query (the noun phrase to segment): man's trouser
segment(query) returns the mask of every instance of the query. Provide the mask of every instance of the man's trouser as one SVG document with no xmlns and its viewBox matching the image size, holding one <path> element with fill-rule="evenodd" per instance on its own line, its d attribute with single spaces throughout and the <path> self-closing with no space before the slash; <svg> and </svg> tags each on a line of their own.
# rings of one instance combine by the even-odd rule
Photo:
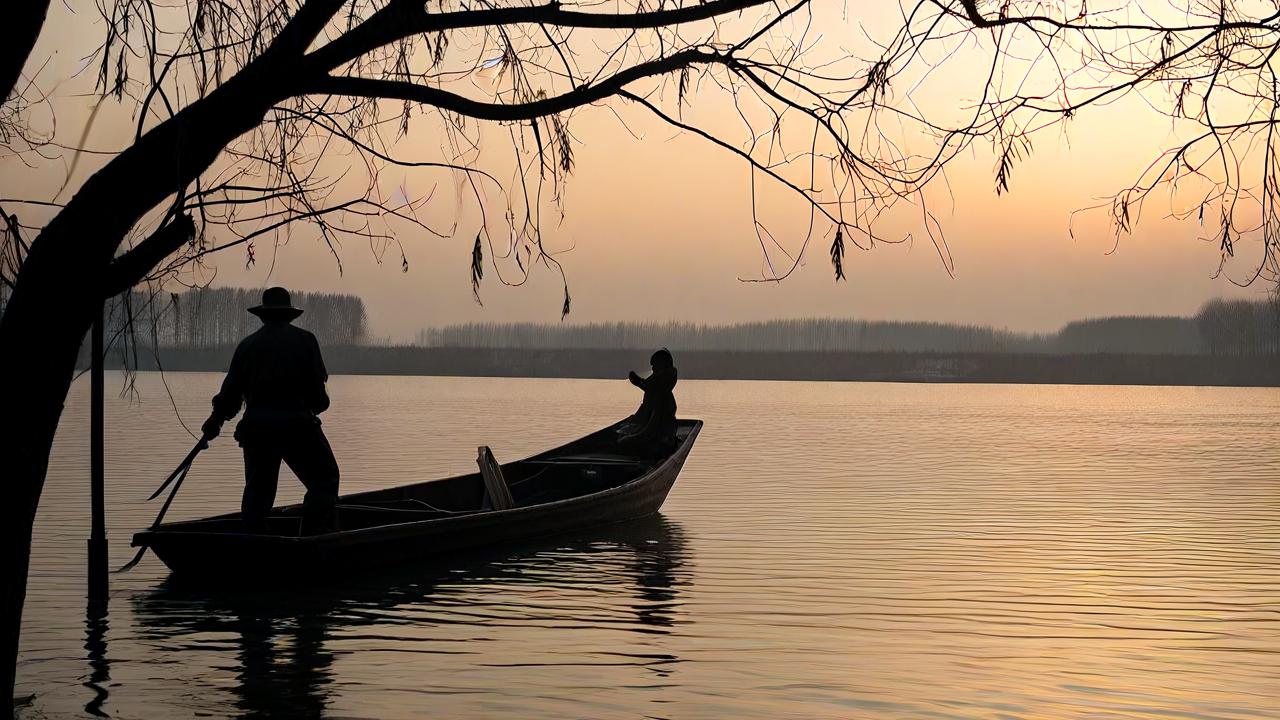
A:
<svg viewBox="0 0 1280 720">
<path fill-rule="evenodd" d="M 337 530 L 336 502 L 339 484 L 339 469 L 328 441 L 319 424 L 307 422 L 276 428 L 258 428 L 252 437 L 242 439 L 246 480 L 241 509 L 242 516 L 250 532 L 265 532 L 267 515 L 274 504 L 281 462 L 286 463 L 306 488 L 301 534 L 308 535 Z"/>
</svg>

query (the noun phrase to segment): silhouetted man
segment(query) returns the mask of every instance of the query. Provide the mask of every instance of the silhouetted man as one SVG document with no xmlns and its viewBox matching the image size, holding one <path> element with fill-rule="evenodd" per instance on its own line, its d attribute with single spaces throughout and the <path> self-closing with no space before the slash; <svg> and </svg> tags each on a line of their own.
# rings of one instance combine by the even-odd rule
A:
<svg viewBox="0 0 1280 720">
<path fill-rule="evenodd" d="M 219 393 L 213 399 L 213 412 L 201 429 L 209 440 L 217 436 L 223 423 L 237 415 L 243 403 L 247 408 L 233 435 L 243 449 L 246 479 L 241 511 L 249 532 L 267 532 L 266 518 L 274 503 L 281 461 L 286 462 L 306 488 L 301 534 L 315 534 L 335 530 L 339 469 L 317 416 L 330 406 L 325 387 L 327 374 L 316 338 L 309 332 L 290 323 L 304 311 L 292 306 L 288 291 L 278 286 L 263 291 L 262 304 L 248 310 L 263 320 L 263 326 L 239 343 Z"/>
</svg>

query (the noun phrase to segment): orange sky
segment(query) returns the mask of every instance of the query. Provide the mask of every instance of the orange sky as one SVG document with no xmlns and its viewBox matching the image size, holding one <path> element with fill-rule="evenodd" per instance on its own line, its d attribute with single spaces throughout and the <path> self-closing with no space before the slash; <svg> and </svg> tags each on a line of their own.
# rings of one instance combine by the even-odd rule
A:
<svg viewBox="0 0 1280 720">
<path fill-rule="evenodd" d="M 1210 277 L 1217 266 L 1217 246 L 1197 240 L 1197 226 L 1161 219 L 1169 206 L 1151 205 L 1144 223 L 1116 247 L 1101 214 L 1077 222 L 1075 239 L 1068 235 L 1068 214 L 1125 184 L 1176 137 L 1167 122 L 1136 101 L 1085 112 L 1065 134 L 1056 130 L 1038 136 L 1032 156 L 1015 168 L 1011 193 L 999 197 L 994 193 L 993 158 L 986 144 L 958 160 L 948 172 L 953 205 L 941 185 L 930 190 L 956 266 L 952 279 L 918 226 L 896 221 L 882 228 L 889 236 L 912 230 L 916 242 L 863 252 L 849 247 L 846 282 L 834 283 L 827 253 L 830 240 L 818 237 L 797 274 L 781 284 L 744 283 L 738 279 L 763 277 L 760 251 L 750 225 L 747 173 L 741 162 L 693 137 L 679 137 L 619 101 L 612 104 L 632 132 L 602 107 L 583 110 L 572 119 L 577 165 L 566 189 L 565 221 L 544 223 L 548 247 L 573 248 L 558 256 L 568 275 L 573 301 L 572 321 L 655 320 L 726 322 L 785 317 L 823 316 L 967 322 L 1030 330 L 1050 330 L 1073 318 L 1106 314 L 1190 314 L 1207 298 L 1225 294 L 1260 295 L 1262 287 L 1241 291 Z M 394 252 L 380 265 L 368 247 L 353 239 L 342 246 L 343 276 L 326 248 L 305 232 L 274 252 L 263 245 L 256 266 L 245 269 L 243 252 L 233 250 L 218 258 L 216 284 L 250 286 L 282 284 L 294 289 L 352 292 L 367 299 L 374 335 L 407 340 L 421 327 L 463 321 L 558 321 L 561 298 L 558 274 L 541 270 L 522 288 L 504 288 L 488 273 L 481 291 L 484 307 L 472 301 L 468 269 L 476 218 L 467 210 L 450 240 L 409 232 L 402 238 L 411 271 L 403 274 Z M 73 15 L 57 6 L 37 54 L 55 54 L 41 81 L 56 88 L 59 141 L 74 144 L 89 100 L 75 97 L 93 78 L 70 78 L 82 53 L 74 40 L 94 37 L 93 13 Z M 33 187 L 57 186 L 66 172 L 60 161 L 32 171 L 5 160 L 0 197 L 22 196 Z M 796 250 L 806 216 L 800 206 L 769 196 L 763 207 L 785 245 Z M 855 21 L 866 22 L 868 33 L 886 32 L 892 18 L 861 16 L 827 30 L 821 42 L 863 48 Z M 117 145 L 131 121 L 109 109 L 90 137 L 93 148 Z M 731 127 L 723 102 L 696 100 L 685 116 L 708 127 Z M 973 99 L 963 81 L 921 91 L 923 100 L 955 108 Z M 454 205 L 452 179 L 441 174 L 432 217 L 450 217 Z M 412 151 L 439 145 L 426 121 L 404 141 Z M 431 180 L 417 175 L 407 179 L 412 192 L 426 192 Z M 489 132 L 484 141 L 498 143 L 502 136 Z M 497 154 L 505 148 L 484 146 L 482 152 Z"/>
</svg>

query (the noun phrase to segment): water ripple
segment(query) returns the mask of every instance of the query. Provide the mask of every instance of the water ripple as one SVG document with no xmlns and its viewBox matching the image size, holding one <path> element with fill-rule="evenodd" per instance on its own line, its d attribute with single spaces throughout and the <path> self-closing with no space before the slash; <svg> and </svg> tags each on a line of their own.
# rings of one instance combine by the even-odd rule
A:
<svg viewBox="0 0 1280 720">
<path fill-rule="evenodd" d="M 154 559 L 114 581 L 109 614 L 85 616 L 83 565 L 87 520 L 87 387 L 76 384 L 56 446 L 37 529 L 17 694 L 36 696 L 22 711 L 29 716 L 379 717 L 805 718 L 1185 718 L 1189 720 L 1280 718 L 1280 391 L 1260 389 L 682 382 L 681 409 L 707 425 L 660 519 L 428 567 L 357 578 L 333 578 L 306 590 L 213 591 L 177 584 Z M 472 470 L 475 445 L 489 444 L 500 458 L 514 458 L 560 443 L 627 412 L 637 400 L 624 382 L 561 380 L 341 377 L 331 383 L 335 409 L 325 421 L 350 491 Z M 128 558 L 128 535 L 148 522 L 154 509 L 141 501 L 189 446 L 155 377 L 143 375 L 141 403 L 117 399 L 108 404 L 108 520 L 114 562 Z M 233 443 L 221 442 L 199 459 L 172 516 L 195 517 L 237 508 L 241 463 Z M 170 375 L 180 413 L 198 426 L 218 376 Z M 300 499 L 298 484 L 285 480 L 281 501 Z"/>
</svg>

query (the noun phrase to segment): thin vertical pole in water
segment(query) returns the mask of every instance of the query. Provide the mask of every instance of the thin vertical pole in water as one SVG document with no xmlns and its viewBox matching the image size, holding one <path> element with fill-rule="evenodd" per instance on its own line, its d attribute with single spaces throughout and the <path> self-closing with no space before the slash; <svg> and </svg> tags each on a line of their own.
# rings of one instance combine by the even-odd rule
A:
<svg viewBox="0 0 1280 720">
<path fill-rule="evenodd" d="M 105 526 L 104 389 L 104 307 L 100 307 L 92 327 L 91 390 L 91 506 L 92 519 L 91 535 L 88 541 L 88 587 L 90 603 L 106 601 L 108 588 L 107 549 Z"/>
</svg>

